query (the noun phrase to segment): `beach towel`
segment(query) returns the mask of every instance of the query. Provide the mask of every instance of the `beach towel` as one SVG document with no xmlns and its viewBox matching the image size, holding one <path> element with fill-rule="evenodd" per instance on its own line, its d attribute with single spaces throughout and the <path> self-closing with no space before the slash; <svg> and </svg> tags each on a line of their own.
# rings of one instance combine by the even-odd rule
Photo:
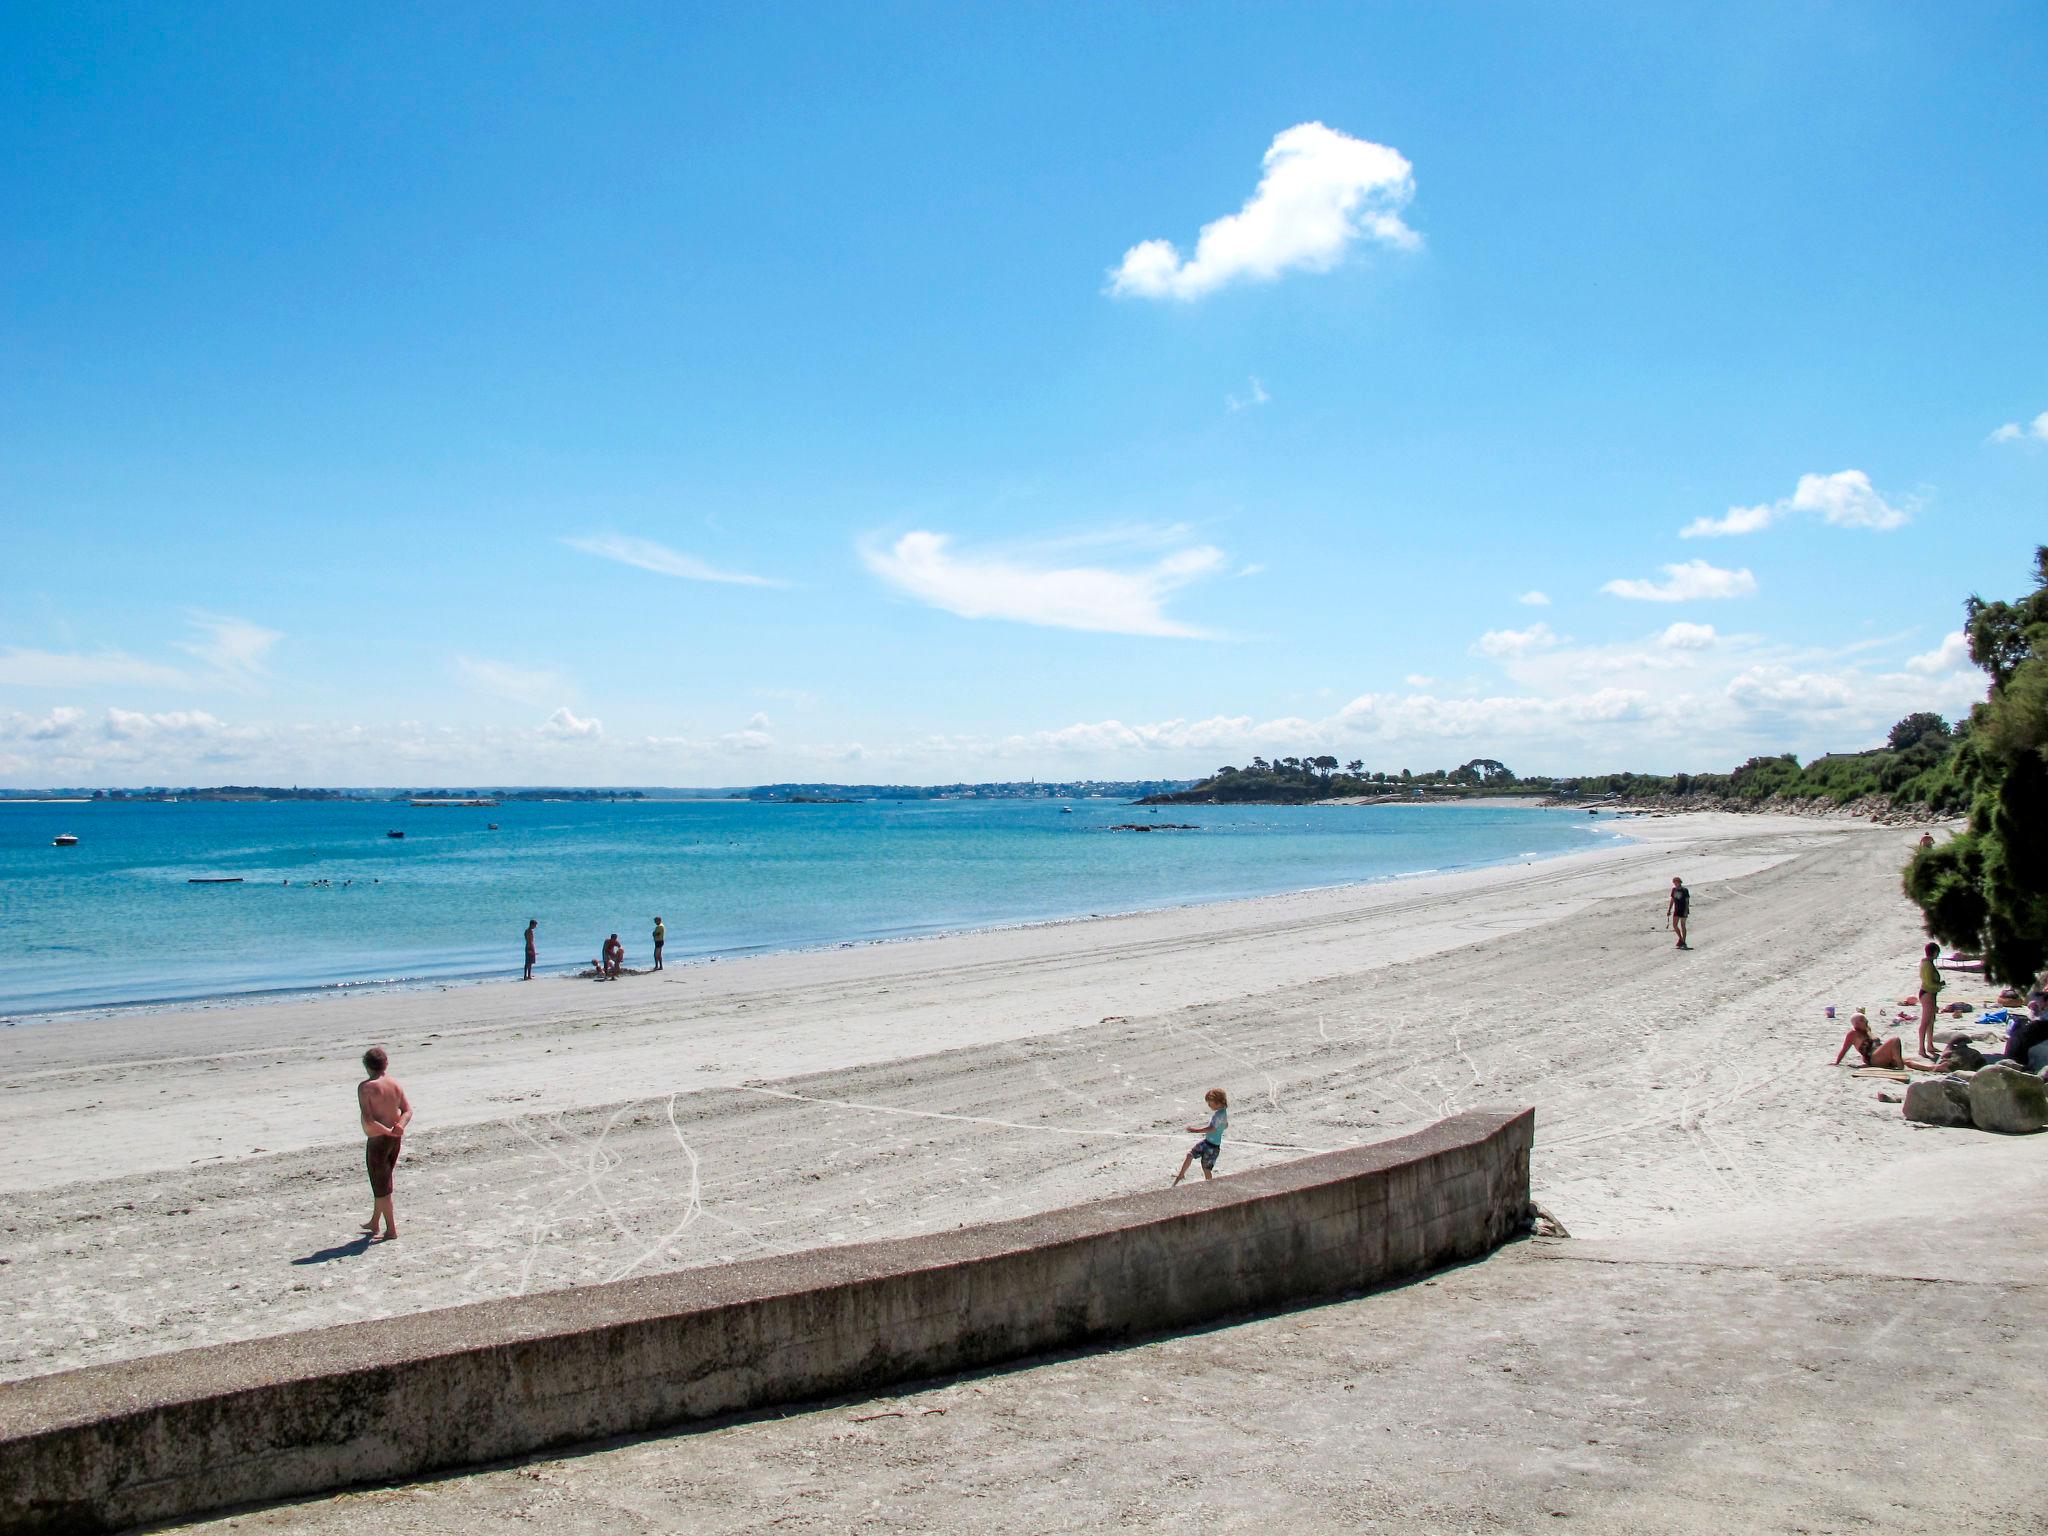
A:
<svg viewBox="0 0 2048 1536">
<path fill-rule="evenodd" d="M 1911 1082 L 1911 1074 L 1901 1070 L 1871 1067 L 1859 1067 L 1854 1069 L 1852 1075 L 1858 1077 L 1877 1077 L 1899 1082 Z"/>
</svg>

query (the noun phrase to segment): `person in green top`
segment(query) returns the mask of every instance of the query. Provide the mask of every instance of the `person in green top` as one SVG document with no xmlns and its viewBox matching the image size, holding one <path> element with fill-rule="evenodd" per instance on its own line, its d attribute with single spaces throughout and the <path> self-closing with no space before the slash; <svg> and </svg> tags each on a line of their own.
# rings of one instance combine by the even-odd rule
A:
<svg viewBox="0 0 2048 1536">
<path fill-rule="evenodd" d="M 662 917 L 656 914 L 652 931 L 653 951 L 653 970 L 658 971 L 663 970 L 663 949 L 665 942 L 665 926 Z"/>
<path fill-rule="evenodd" d="M 1938 996 L 1945 982 L 1935 963 L 1939 952 L 1939 945 L 1933 941 L 1925 945 L 1921 963 L 1918 998 L 1920 1007 L 1917 1047 L 1920 1055 L 1932 1059 L 1935 1054 L 1933 1047 L 1933 1030 L 1938 1008 Z"/>
</svg>

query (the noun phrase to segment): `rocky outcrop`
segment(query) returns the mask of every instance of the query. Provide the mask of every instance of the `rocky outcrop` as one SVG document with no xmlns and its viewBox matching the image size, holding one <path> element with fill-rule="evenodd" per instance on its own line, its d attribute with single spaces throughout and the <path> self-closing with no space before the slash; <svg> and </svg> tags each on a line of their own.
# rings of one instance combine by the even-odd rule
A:
<svg viewBox="0 0 2048 1536">
<path fill-rule="evenodd" d="M 2009 1134 L 2027 1134 L 2048 1128 L 2048 1084 L 2018 1064 L 2008 1061 L 1995 1064 L 1972 1076 L 1967 1092 L 1971 1118 L 1979 1129 Z"/>
<path fill-rule="evenodd" d="M 1919 1078 L 1907 1085 L 1902 1112 L 1907 1120 L 1938 1126 L 1971 1126 L 1973 1122 L 1969 1084 L 1962 1078 L 1951 1076 Z"/>
</svg>

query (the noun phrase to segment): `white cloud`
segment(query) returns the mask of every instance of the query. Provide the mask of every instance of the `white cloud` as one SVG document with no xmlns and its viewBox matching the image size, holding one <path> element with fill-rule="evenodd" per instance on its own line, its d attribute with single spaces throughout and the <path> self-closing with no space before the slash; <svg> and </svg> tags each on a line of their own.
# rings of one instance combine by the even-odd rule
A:
<svg viewBox="0 0 2048 1536">
<path fill-rule="evenodd" d="M 967 618 L 995 618 L 1048 627 L 1160 637 L 1203 638 L 1206 632 L 1168 616 L 1163 605 L 1172 592 L 1219 571 L 1226 562 L 1221 551 L 1205 544 L 1177 550 L 1152 564 L 1129 570 L 1084 566 L 1047 566 L 1016 555 L 963 555 L 954 553 L 949 535 L 913 530 L 885 550 L 864 548 L 861 555 L 871 571 L 899 590 L 931 606 Z"/>
<path fill-rule="evenodd" d="M 1539 621 L 1524 630 L 1500 630 L 1485 632 L 1471 648 L 1474 653 L 1496 658 L 1519 655 L 1535 650 L 1546 649 L 1559 644 L 1559 638 L 1545 622 Z"/>
<path fill-rule="evenodd" d="M 1972 666 L 1966 635 L 1960 630 L 1947 635 L 1935 649 L 1912 657 L 1904 665 L 1911 672 L 1929 676 L 1955 671 Z"/>
<path fill-rule="evenodd" d="M 670 549 L 654 541 L 617 535 L 596 535 L 563 539 L 563 543 L 579 551 L 659 574 L 696 581 L 762 587 L 779 587 L 787 584 L 778 580 L 718 569 L 694 556 Z"/>
<path fill-rule="evenodd" d="M 1656 643 L 1667 649 L 1684 650 L 1701 650 L 1714 645 L 1719 637 L 1712 625 L 1682 622 L 1674 622 L 1658 635 Z"/>
<path fill-rule="evenodd" d="M 1994 443 L 2008 443 L 2028 441 L 2048 442 L 2048 411 L 2044 411 L 2027 423 L 2013 422 L 2004 424 L 1991 433 L 1988 440 Z"/>
<path fill-rule="evenodd" d="M 594 718 L 580 718 L 565 706 L 557 709 L 537 728 L 542 735 L 559 740 L 595 740 L 602 736 L 603 730 L 601 722 Z"/>
<path fill-rule="evenodd" d="M 206 711 L 178 711 L 151 713 L 109 708 L 105 715 L 104 731 L 109 738 L 128 741 L 142 740 L 162 735 L 193 737 L 214 735 L 226 729 L 223 722 Z"/>
<path fill-rule="evenodd" d="M 1533 606 L 1550 606 L 1552 601 L 1548 595 L 1540 590 L 1533 589 L 1522 594 L 1516 601 L 1522 605 Z"/>
<path fill-rule="evenodd" d="M 280 632 L 234 617 L 196 613 L 188 621 L 199 633 L 198 638 L 180 643 L 177 647 L 201 661 L 217 678 L 231 686 L 248 691 L 269 677 L 264 658 L 283 636 Z"/>
<path fill-rule="evenodd" d="M 538 707 L 550 698 L 559 697 L 568 687 L 559 673 L 551 669 L 529 669 L 487 659 L 457 656 L 455 660 L 456 671 L 465 685 L 480 693 L 522 704 Z"/>
<path fill-rule="evenodd" d="M 1408 674 L 1403 681 L 1407 686 L 1417 689 L 1427 689 L 1433 686 L 1435 681 L 1431 676 L 1419 674 Z"/>
<path fill-rule="evenodd" d="M 198 686 L 194 677 L 183 670 L 111 650 L 92 654 L 53 652 L 10 646 L 0 652 L 0 685 L 20 687 L 80 688 L 111 686 L 155 687 L 188 689 Z"/>
<path fill-rule="evenodd" d="M 1241 397 L 1234 394 L 1225 395 L 1226 408 L 1233 414 L 1252 407 L 1261 406 L 1269 402 L 1270 397 L 1258 377 L 1252 375 L 1249 379 L 1250 391 L 1246 396 Z"/>
<path fill-rule="evenodd" d="M 1616 579 L 1605 583 L 1602 591 L 1631 600 L 1665 602 L 1725 599 L 1751 595 L 1757 591 L 1757 582 L 1749 569 L 1730 570 L 1714 567 L 1701 559 L 1679 564 L 1667 564 L 1661 567 L 1666 579 L 1661 583 L 1644 579 Z"/>
<path fill-rule="evenodd" d="M 1418 248 L 1421 239 L 1399 217 L 1415 193 L 1411 164 L 1394 149 L 1344 134 L 1317 122 L 1306 122 L 1277 134 L 1263 157 L 1264 173 L 1255 191 L 1239 211 L 1203 226 L 1192 257 L 1186 260 L 1168 239 L 1150 239 L 1130 248 L 1110 276 L 1109 291 L 1117 295 L 1191 300 L 1237 280 L 1269 281 L 1290 270 L 1325 271 L 1335 266 L 1354 242 L 1362 239 L 1402 249 Z"/>
<path fill-rule="evenodd" d="M 85 711 L 77 707 L 59 706 L 52 709 L 49 715 L 40 720 L 27 722 L 21 733 L 28 739 L 36 741 L 55 741 L 73 735 L 80 727 L 85 717 Z"/>
<path fill-rule="evenodd" d="M 1768 526 L 1775 518 L 1777 509 L 1768 503 L 1749 507 L 1733 507 L 1721 518 L 1699 517 L 1679 531 L 1681 538 L 1732 536 L 1759 531 Z"/>
<path fill-rule="evenodd" d="M 1792 514 L 1813 513 L 1832 526 L 1890 530 L 1907 523 L 1910 512 L 1887 501 L 1873 486 L 1866 472 L 1852 469 L 1826 474 L 1802 474 L 1792 495 L 1767 504 L 1732 508 L 1721 518 L 1699 517 L 1680 531 L 1681 538 L 1730 536 L 1757 532 Z"/>
<path fill-rule="evenodd" d="M 1752 667 L 1726 684 L 1726 695 L 1743 708 L 1760 711 L 1794 709 L 1805 715 L 1836 713 L 1848 709 L 1855 700 L 1850 680 L 1842 675 L 1816 672 L 1800 672 L 1778 665 Z"/>
</svg>

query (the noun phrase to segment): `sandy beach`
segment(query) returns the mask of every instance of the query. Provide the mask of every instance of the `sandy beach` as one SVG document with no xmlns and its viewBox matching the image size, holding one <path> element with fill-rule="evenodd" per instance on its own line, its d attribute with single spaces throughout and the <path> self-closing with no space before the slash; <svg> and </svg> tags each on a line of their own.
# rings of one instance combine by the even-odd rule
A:
<svg viewBox="0 0 2048 1536">
<path fill-rule="evenodd" d="M 1004 1216 L 1166 1182 L 1212 1083 L 1231 1091 L 1232 1129 L 1221 1171 L 1384 1137 L 1477 1103 L 1537 1106 L 1536 1196 L 1580 1237 L 1634 1236 L 1686 1217 L 1767 1209 L 1909 1152 L 1918 1134 L 1868 1081 L 1826 1066 L 1840 1034 L 1821 1017 L 1823 1004 L 1892 1004 L 1910 988 L 1919 924 L 1896 882 L 1913 837 L 1898 829 L 1790 818 L 1702 815 L 1631 822 L 1637 842 L 1527 865 L 1129 916 L 688 967 L 605 985 L 558 979 L 23 1025 L 0 1033 L 7 1214 L 0 1222 L 0 1376 L 11 1378 L 186 1346 Z M 369 1210 L 352 1092 L 367 1044 L 384 1043 L 418 1110 L 398 1180 L 400 1240 L 367 1248 L 352 1239 Z M 1663 921 L 1663 890 L 1676 872 L 1695 889 L 1695 949 L 1675 952 Z"/>
</svg>

